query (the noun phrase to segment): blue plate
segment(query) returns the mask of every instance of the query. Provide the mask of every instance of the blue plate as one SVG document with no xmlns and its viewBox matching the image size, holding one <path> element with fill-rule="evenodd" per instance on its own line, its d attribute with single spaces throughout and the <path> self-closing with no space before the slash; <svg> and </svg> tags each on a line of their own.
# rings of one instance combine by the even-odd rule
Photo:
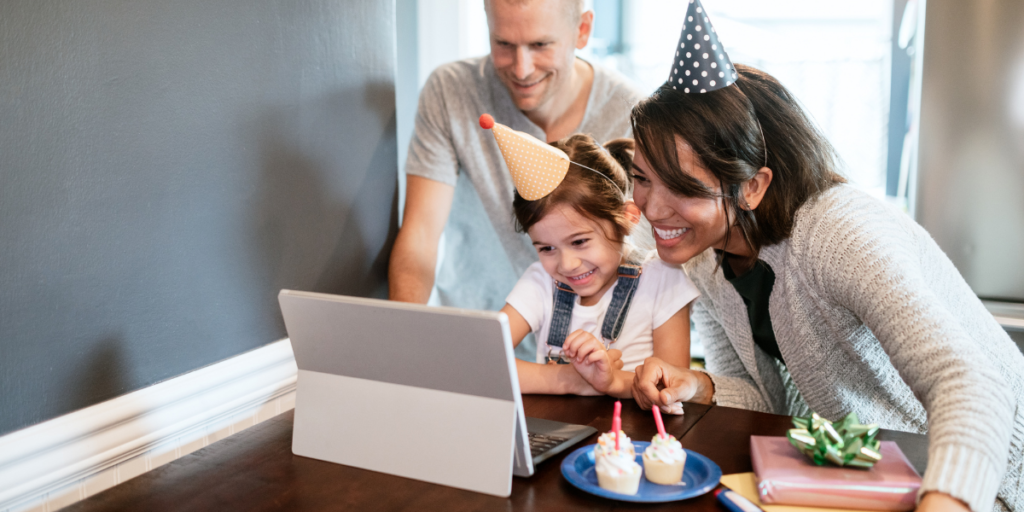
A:
<svg viewBox="0 0 1024 512">
<path fill-rule="evenodd" d="M 722 475 L 720 467 L 705 456 L 690 450 L 685 450 L 687 455 L 681 485 L 661 485 L 650 482 L 645 477 L 641 477 L 638 492 L 634 495 L 620 494 L 603 489 L 599 486 L 595 469 L 594 445 L 589 445 L 577 449 L 565 458 L 561 465 L 562 474 L 571 484 L 582 490 L 601 497 L 623 501 L 638 502 L 664 502 L 682 500 L 702 495 L 714 489 L 718 484 Z M 637 453 L 636 462 L 642 466 L 642 453 L 650 443 L 633 441 Z"/>
</svg>

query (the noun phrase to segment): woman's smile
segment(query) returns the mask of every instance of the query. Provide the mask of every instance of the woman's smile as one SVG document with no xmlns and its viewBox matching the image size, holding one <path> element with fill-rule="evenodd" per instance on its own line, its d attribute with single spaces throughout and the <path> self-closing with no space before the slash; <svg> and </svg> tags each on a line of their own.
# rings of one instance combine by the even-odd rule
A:
<svg viewBox="0 0 1024 512">
<path fill-rule="evenodd" d="M 654 227 L 654 230 L 659 239 L 664 240 L 671 240 L 677 238 L 681 236 L 688 231 L 688 228 L 668 229 L 661 229 L 657 227 Z"/>
<path fill-rule="evenodd" d="M 657 248 L 666 250 L 681 244 L 691 237 L 687 236 L 692 232 L 692 228 L 663 228 L 652 224 L 655 242 Z"/>
</svg>

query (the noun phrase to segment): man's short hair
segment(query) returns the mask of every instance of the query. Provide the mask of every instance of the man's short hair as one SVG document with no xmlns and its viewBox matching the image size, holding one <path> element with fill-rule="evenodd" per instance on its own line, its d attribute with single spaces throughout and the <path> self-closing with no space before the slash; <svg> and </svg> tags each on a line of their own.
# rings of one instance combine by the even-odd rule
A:
<svg viewBox="0 0 1024 512">
<path fill-rule="evenodd" d="M 582 13 L 584 12 L 585 0 L 557 0 L 562 3 L 564 12 L 573 25 L 577 24 L 581 19 Z M 490 3 L 494 1 L 500 1 L 520 5 L 539 0 L 484 0 L 485 11 L 490 15 Z"/>
</svg>

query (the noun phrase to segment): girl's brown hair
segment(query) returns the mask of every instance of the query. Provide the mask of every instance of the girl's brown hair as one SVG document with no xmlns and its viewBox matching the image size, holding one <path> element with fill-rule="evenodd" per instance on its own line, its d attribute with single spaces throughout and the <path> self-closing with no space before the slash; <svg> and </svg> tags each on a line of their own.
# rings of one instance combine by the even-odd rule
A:
<svg viewBox="0 0 1024 512">
<path fill-rule="evenodd" d="M 550 194 L 532 202 L 523 198 L 516 191 L 513 203 L 517 231 L 525 233 L 538 222 L 556 205 L 570 205 L 580 214 L 589 218 L 609 221 L 613 227 L 612 235 L 614 240 L 621 243 L 632 225 L 625 215 L 625 200 L 632 188 L 626 170 L 631 167 L 634 148 L 633 139 L 615 139 L 605 144 L 603 148 L 590 135 L 576 134 L 550 144 L 566 153 L 572 162 L 563 181 Z M 581 168 L 581 164 L 593 170 Z M 594 172 L 602 173 L 603 177 Z"/>
<path fill-rule="evenodd" d="M 658 176 L 670 190 L 681 196 L 711 198 L 719 194 L 682 170 L 677 153 L 677 137 L 689 144 L 702 167 L 718 180 L 726 205 L 727 221 L 732 225 L 732 215 L 756 258 L 761 247 L 781 242 L 791 235 L 796 212 L 810 197 L 846 180 L 838 173 L 838 158 L 833 148 L 805 114 L 789 91 L 770 75 L 754 68 L 736 64 L 739 77 L 734 85 L 702 94 L 687 94 L 665 85 L 633 108 L 631 119 L 637 146 Z M 773 173 L 772 181 L 756 211 L 740 208 L 741 185 L 754 176 L 761 167 L 769 167 Z"/>
</svg>

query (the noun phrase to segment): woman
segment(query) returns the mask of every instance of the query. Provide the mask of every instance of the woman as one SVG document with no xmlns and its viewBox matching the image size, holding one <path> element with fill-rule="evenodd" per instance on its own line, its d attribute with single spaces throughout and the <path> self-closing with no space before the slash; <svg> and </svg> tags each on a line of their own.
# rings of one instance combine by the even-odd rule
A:
<svg viewBox="0 0 1024 512">
<path fill-rule="evenodd" d="M 811 410 L 833 420 L 855 410 L 863 421 L 887 428 L 929 434 L 929 462 L 922 488 L 921 510 L 1013 510 L 1022 496 L 1021 472 L 1024 447 L 1024 358 L 927 233 L 906 215 L 850 187 L 837 172 L 833 150 L 808 120 L 788 91 L 769 75 L 738 64 L 736 84 L 702 94 L 685 94 L 670 82 L 634 108 L 632 116 L 637 146 L 633 172 L 635 201 L 652 225 L 661 260 L 683 264 L 701 293 L 692 313 L 706 353 L 707 372 L 690 371 L 650 357 L 636 372 L 634 395 L 642 407 L 667 406 L 680 400 L 791 415 L 805 415 Z"/>
</svg>

